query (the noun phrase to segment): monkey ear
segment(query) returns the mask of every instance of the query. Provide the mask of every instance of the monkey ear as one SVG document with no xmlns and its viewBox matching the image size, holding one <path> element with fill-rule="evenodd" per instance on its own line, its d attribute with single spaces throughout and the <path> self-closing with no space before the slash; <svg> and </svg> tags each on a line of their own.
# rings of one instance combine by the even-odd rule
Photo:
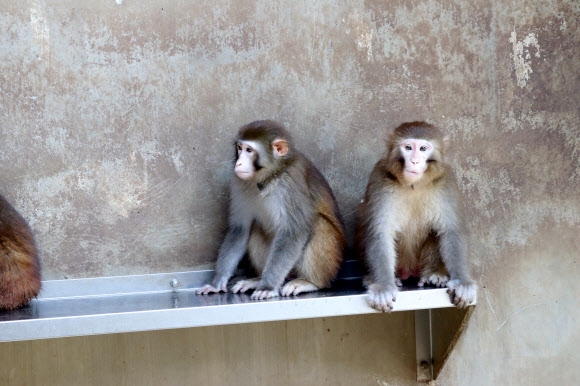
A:
<svg viewBox="0 0 580 386">
<path fill-rule="evenodd" d="M 288 152 L 288 144 L 286 140 L 282 139 L 275 139 L 272 143 L 273 150 L 275 156 L 280 157 L 285 156 Z"/>
</svg>

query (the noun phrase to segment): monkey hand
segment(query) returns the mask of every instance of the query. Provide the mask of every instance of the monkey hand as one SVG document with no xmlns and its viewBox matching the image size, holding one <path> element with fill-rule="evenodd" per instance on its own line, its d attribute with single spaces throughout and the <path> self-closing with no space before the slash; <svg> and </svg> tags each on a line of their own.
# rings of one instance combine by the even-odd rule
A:
<svg viewBox="0 0 580 386">
<path fill-rule="evenodd" d="M 212 293 L 227 292 L 227 279 L 220 279 L 214 286 L 214 283 L 210 284 L 207 284 L 200 288 L 194 292 L 198 295 L 206 295 Z"/>
<path fill-rule="evenodd" d="M 277 288 L 272 290 L 263 288 L 265 289 L 257 289 L 252 293 L 251 298 L 253 300 L 263 300 L 279 296 L 279 292 Z"/>
<path fill-rule="evenodd" d="M 369 286 L 368 295 L 369 295 L 368 300 L 371 307 L 377 310 L 382 312 L 386 312 L 390 313 L 394 306 L 393 304 L 396 300 L 396 295 L 398 291 L 396 284 L 389 285 L 374 283 Z"/>
<path fill-rule="evenodd" d="M 454 279 L 447 282 L 448 293 L 453 295 L 453 303 L 459 308 L 465 308 L 475 302 L 477 297 L 477 285 L 471 282 L 469 283 L 462 282 L 460 279 Z"/>
</svg>

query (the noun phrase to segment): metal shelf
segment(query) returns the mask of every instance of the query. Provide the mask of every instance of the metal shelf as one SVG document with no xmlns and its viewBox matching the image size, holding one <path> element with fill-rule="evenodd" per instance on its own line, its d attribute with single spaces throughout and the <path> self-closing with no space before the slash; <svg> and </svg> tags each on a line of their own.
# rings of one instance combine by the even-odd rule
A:
<svg viewBox="0 0 580 386">
<path fill-rule="evenodd" d="M 249 295 L 225 293 L 208 295 L 196 295 L 194 290 L 209 281 L 213 274 L 212 270 L 161 274 L 66 280 L 44 281 L 41 295 L 27 306 L 18 310 L 0 312 L 0 342 L 158 330 L 299 319 L 375 313 L 375 309 L 369 308 L 364 290 L 339 289 L 315 292 L 292 297 L 276 298 L 263 301 L 251 301 Z M 445 308 L 456 310 L 444 288 L 404 288 L 399 292 L 393 311 L 427 310 Z M 433 351 L 423 346 L 431 341 L 431 313 L 420 314 L 421 323 L 416 324 L 426 338 L 420 340 L 422 352 Z M 426 360 L 417 358 L 424 368 Z"/>
</svg>

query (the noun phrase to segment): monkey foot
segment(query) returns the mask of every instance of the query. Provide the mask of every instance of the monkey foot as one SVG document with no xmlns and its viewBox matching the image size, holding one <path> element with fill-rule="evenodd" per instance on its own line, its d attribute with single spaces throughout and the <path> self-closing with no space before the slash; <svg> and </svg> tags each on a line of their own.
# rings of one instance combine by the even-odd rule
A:
<svg viewBox="0 0 580 386">
<path fill-rule="evenodd" d="M 368 300 L 371 307 L 379 311 L 384 312 L 391 312 L 394 306 L 393 304 L 396 300 L 396 295 L 398 290 L 396 285 L 381 285 L 376 283 L 369 286 L 368 295 L 369 295 Z"/>
<path fill-rule="evenodd" d="M 251 298 L 253 300 L 263 300 L 279 296 L 279 294 L 278 290 L 256 290 L 252 293 Z"/>
<path fill-rule="evenodd" d="M 249 290 L 253 290 L 253 289 L 257 288 L 258 284 L 260 280 L 259 278 L 254 278 L 250 279 L 244 279 L 239 281 L 232 287 L 231 292 L 234 293 L 244 293 Z"/>
<path fill-rule="evenodd" d="M 434 274 L 426 275 L 422 276 L 420 280 L 417 285 L 422 288 L 425 284 L 432 285 L 438 287 L 445 287 L 449 281 L 449 277 L 447 275 L 436 273 L 432 273 Z"/>
<path fill-rule="evenodd" d="M 297 295 L 301 293 L 308 292 L 316 291 L 320 288 L 308 281 L 303 279 L 294 279 L 284 285 L 281 291 L 281 296 L 286 296 Z"/>
<path fill-rule="evenodd" d="M 477 285 L 474 283 L 466 284 L 462 284 L 459 279 L 450 280 L 447 284 L 449 294 L 453 294 L 453 303 L 459 308 L 464 308 L 475 302 L 477 297 Z"/>
<path fill-rule="evenodd" d="M 221 287 L 217 288 L 209 284 L 207 284 L 194 292 L 198 295 L 206 295 L 212 293 L 227 292 L 227 289 L 225 285 Z"/>
</svg>

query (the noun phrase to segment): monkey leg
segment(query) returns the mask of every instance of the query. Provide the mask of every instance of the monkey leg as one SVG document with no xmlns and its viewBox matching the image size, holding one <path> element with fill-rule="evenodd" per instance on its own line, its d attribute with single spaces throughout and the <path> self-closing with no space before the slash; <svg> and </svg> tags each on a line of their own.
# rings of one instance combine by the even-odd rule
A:
<svg viewBox="0 0 580 386">
<path fill-rule="evenodd" d="M 420 252 L 420 261 L 422 266 L 421 275 L 418 285 L 420 287 L 424 286 L 425 284 L 440 287 L 445 287 L 450 278 L 449 274 L 442 260 L 439 250 L 439 241 L 435 233 L 432 231 L 428 236 Z"/>
<path fill-rule="evenodd" d="M 264 231 L 262 227 L 256 223 L 254 223 L 251 228 L 247 247 L 250 260 L 255 270 L 261 275 L 266 264 L 272 242 L 273 237 Z"/>
<path fill-rule="evenodd" d="M 341 264 L 344 250 L 346 246 L 346 241 L 339 227 L 328 220 L 327 216 L 319 216 L 314 225 L 312 235 L 304 251 L 303 257 L 296 265 L 297 278 L 286 284 L 282 292 L 283 296 L 294 295 L 299 293 L 315 291 L 322 288 L 328 288 L 337 274 Z"/>
<path fill-rule="evenodd" d="M 248 254 L 251 262 L 256 271 L 261 275 L 266 265 L 270 250 L 272 246 L 273 236 L 268 233 L 258 224 L 254 223 L 251 230 L 250 237 L 248 241 Z M 251 300 L 262 300 L 280 296 L 277 289 L 271 290 L 255 290 L 259 285 L 261 278 L 257 276 L 257 278 L 242 280 L 236 284 L 232 290 L 235 294 L 239 288 L 240 293 L 251 289 L 255 291 L 251 295 Z"/>
</svg>

